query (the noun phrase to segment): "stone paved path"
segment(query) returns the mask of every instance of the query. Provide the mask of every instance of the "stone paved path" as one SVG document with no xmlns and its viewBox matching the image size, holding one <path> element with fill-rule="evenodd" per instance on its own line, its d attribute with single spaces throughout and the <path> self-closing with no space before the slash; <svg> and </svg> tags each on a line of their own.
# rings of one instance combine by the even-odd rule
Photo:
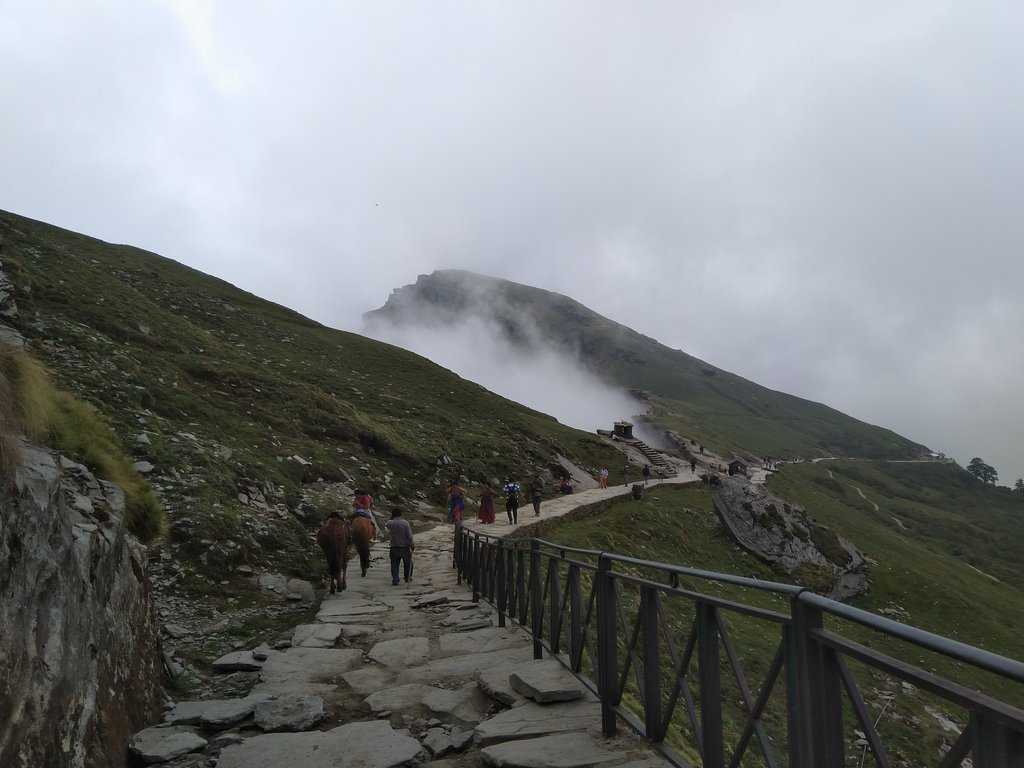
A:
<svg viewBox="0 0 1024 768">
<path fill-rule="evenodd" d="M 593 696 L 553 660 L 534 661 L 529 636 L 515 625 L 498 629 L 495 611 L 485 603 L 473 604 L 469 588 L 457 585 L 452 565 L 452 527 L 445 525 L 417 534 L 413 582 L 394 587 L 390 582 L 386 545 L 378 544 L 366 579 L 350 564 L 347 591 L 324 598 L 314 624 L 296 626 L 291 647 L 235 652 L 260 668 L 260 680 L 246 699 L 182 703 L 168 713 L 166 727 L 150 727 L 133 739 L 149 763 L 171 758 L 166 765 L 180 768 L 216 765 L 220 768 L 349 768 L 389 768 L 412 762 L 431 763 L 440 768 L 469 768 L 484 765 L 514 768 L 659 767 L 667 764 L 646 745 L 628 733 L 611 740 L 600 737 L 600 709 Z M 578 507 L 629 492 L 629 487 L 589 490 L 543 503 L 541 518 L 559 517 Z M 517 528 L 501 522 L 480 528 L 501 535 Z M 520 526 L 536 520 L 530 507 L 520 512 Z M 690 481 L 688 473 L 666 482 Z"/>
</svg>

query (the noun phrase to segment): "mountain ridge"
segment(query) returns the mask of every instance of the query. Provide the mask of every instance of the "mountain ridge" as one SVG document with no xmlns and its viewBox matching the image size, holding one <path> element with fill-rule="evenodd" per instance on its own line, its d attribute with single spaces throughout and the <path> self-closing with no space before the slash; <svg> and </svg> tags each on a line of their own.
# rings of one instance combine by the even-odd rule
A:
<svg viewBox="0 0 1024 768">
<path fill-rule="evenodd" d="M 392 292 L 384 305 L 363 315 L 369 329 L 387 321 L 398 325 L 413 322 L 441 327 L 457 323 L 460 317 L 476 314 L 496 323 L 510 342 L 529 348 L 539 337 L 576 357 L 588 369 L 609 383 L 653 394 L 651 418 L 656 424 L 702 439 L 723 449 L 789 458 L 831 455 L 871 458 L 915 458 L 928 453 L 928 448 L 890 430 L 848 415 L 828 405 L 769 388 L 670 347 L 598 313 L 578 301 L 557 292 L 463 270 L 438 270 Z"/>
</svg>

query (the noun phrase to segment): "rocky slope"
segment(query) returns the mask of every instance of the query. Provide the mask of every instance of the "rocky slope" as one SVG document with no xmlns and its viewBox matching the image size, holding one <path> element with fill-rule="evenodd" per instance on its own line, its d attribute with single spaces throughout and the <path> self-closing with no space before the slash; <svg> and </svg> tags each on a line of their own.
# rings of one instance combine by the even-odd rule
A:
<svg viewBox="0 0 1024 768">
<path fill-rule="evenodd" d="M 44 448 L 23 442 L 19 446 L 21 463 L 0 494 L 0 684 L 4 715 L 0 722 L 0 766 L 63 766 L 104 768 L 125 765 L 127 737 L 161 711 L 163 671 L 160 664 L 159 639 L 146 572 L 146 551 L 123 527 L 124 495 L 118 486 L 97 479 L 86 467 Z"/>
<path fill-rule="evenodd" d="M 0 311 L 11 309 L 7 333 L 47 366 L 56 385 L 97 408 L 155 492 L 166 513 L 167 531 L 150 544 L 150 568 L 159 619 L 179 677 L 175 685 L 207 690 L 209 661 L 238 644 L 255 643 L 300 619 L 310 602 L 284 586 L 292 579 L 318 583 L 322 566 L 311 533 L 331 509 L 349 507 L 354 489 L 368 489 L 381 508 L 401 504 L 416 520 L 439 519 L 448 481 L 457 479 L 470 488 L 511 475 L 524 479 L 560 470 L 559 455 L 589 470 L 619 464 L 617 451 L 596 437 L 563 426 L 554 419 L 497 396 L 416 355 L 358 335 L 335 330 L 161 256 L 130 247 L 111 244 L 0 211 Z"/>
</svg>

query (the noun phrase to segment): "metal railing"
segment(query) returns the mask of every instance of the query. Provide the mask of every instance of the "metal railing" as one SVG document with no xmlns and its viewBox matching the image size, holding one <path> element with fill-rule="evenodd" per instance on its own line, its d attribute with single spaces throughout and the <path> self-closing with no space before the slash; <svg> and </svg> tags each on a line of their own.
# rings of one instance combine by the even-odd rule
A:
<svg viewBox="0 0 1024 768">
<path fill-rule="evenodd" d="M 974 768 L 1024 767 L 1024 710 L 825 628 L 826 617 L 854 623 L 918 650 L 931 652 L 1014 683 L 1024 683 L 1024 664 L 820 596 L 800 587 L 561 545 L 535 538 L 501 538 L 459 524 L 455 530 L 453 563 L 460 581 L 472 586 L 474 600 L 484 599 L 497 607 L 499 627 L 511 618 L 532 634 L 534 658 L 542 659 L 544 648 L 580 677 L 600 700 L 603 733 L 614 736 L 620 717 L 681 767 L 696 761 L 705 768 L 730 768 L 758 764 L 796 768 L 835 768 L 858 763 L 844 729 L 852 714 L 861 766 L 869 753 L 878 768 L 901 764 L 891 760 L 853 673 L 851 663 L 905 682 L 968 712 L 967 723 L 936 765 L 951 768 L 971 757 Z M 730 632 L 729 620 L 753 621 L 762 643 L 776 632 L 772 660 L 742 658 Z M 768 593 L 783 611 L 752 605 L 717 594 L 723 587 Z M 751 688 L 744 664 L 766 668 L 759 688 Z M 726 727 L 723 704 L 739 710 Z M 769 705 L 774 696 L 778 711 L 769 719 Z"/>
</svg>

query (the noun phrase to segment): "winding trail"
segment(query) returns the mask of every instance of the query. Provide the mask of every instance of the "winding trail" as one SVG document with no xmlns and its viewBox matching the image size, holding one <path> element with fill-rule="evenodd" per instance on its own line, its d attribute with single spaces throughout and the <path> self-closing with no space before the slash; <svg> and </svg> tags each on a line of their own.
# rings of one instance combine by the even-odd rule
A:
<svg viewBox="0 0 1024 768">
<path fill-rule="evenodd" d="M 534 662 L 529 634 L 517 627 L 497 628 L 496 612 L 484 603 L 473 603 L 469 588 L 458 585 L 452 565 L 453 530 L 443 524 L 416 535 L 415 568 L 411 583 L 391 586 L 386 544 L 377 543 L 366 579 L 350 564 L 347 592 L 324 597 L 314 623 L 295 627 L 291 647 L 236 651 L 215 662 L 215 669 L 257 671 L 257 682 L 247 697 L 215 701 L 180 702 L 168 712 L 164 726 L 149 728 L 133 737 L 134 751 L 145 759 L 171 759 L 173 768 L 197 767 L 216 757 L 218 768 L 277 768 L 288 764 L 312 768 L 393 768 L 406 763 L 445 760 L 445 768 L 487 765 L 502 768 L 662 768 L 669 764 L 626 728 L 614 740 L 601 737 L 599 705 L 590 692 L 553 658 Z M 501 536 L 538 521 L 560 517 L 583 506 L 630 493 L 628 485 L 604 489 L 596 488 L 543 502 L 539 519 L 529 505 L 520 510 L 519 525 L 467 523 L 473 528 Z M 670 479 L 649 481 L 651 486 L 697 479 L 688 471 Z"/>
</svg>

